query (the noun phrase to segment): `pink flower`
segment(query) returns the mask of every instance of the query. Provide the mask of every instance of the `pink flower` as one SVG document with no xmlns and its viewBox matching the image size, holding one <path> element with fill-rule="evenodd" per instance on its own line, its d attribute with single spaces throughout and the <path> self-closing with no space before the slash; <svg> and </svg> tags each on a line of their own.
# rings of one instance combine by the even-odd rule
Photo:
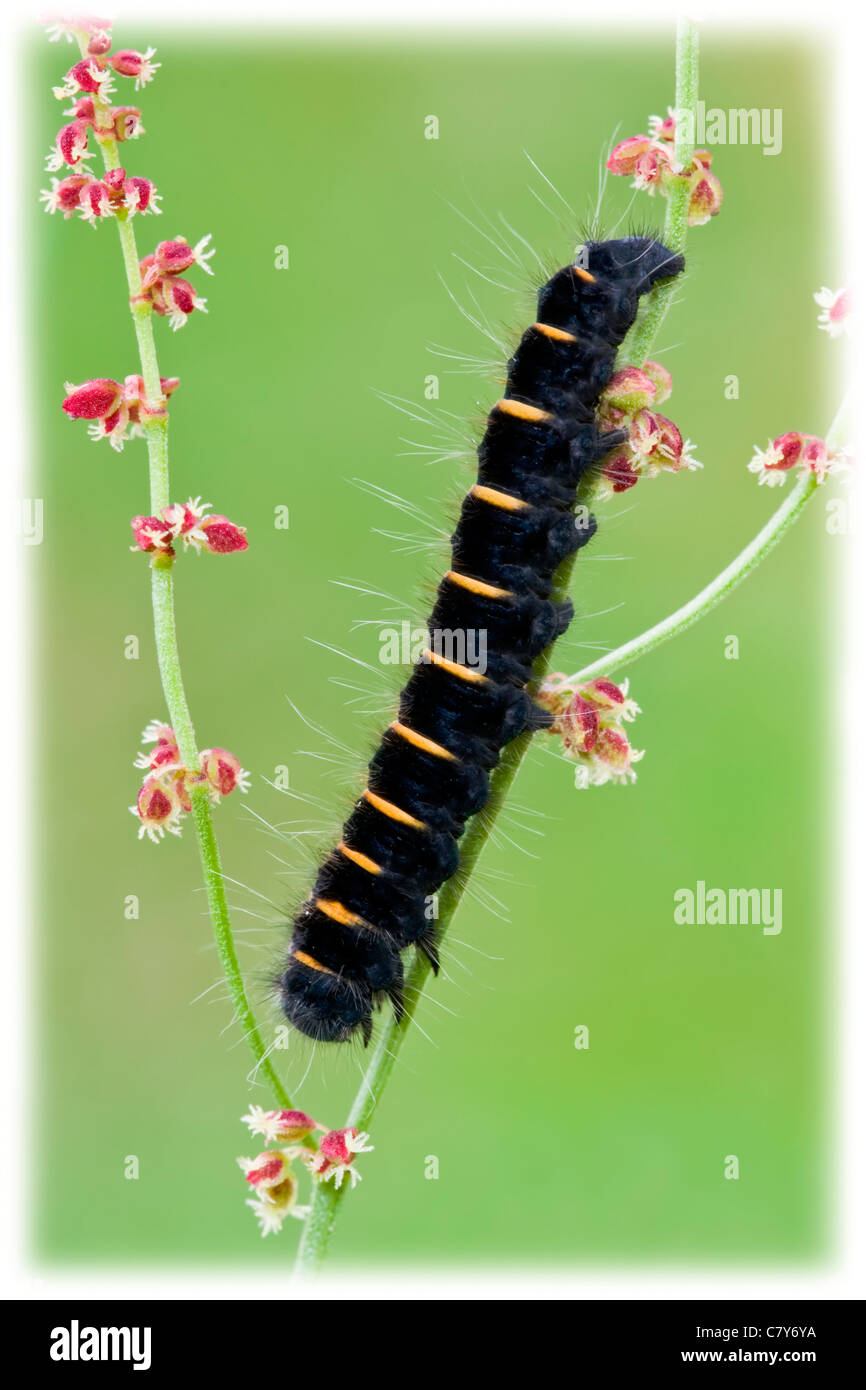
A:
<svg viewBox="0 0 866 1390">
<path fill-rule="evenodd" d="M 164 405 L 149 402 L 146 397 L 143 378 L 136 373 L 126 377 L 124 387 L 124 397 L 132 426 L 144 425 L 151 419 L 164 418 L 167 412 Z M 160 378 L 161 391 L 166 399 L 171 396 L 180 384 L 178 378 Z"/>
<path fill-rule="evenodd" d="M 558 673 L 545 679 L 536 695 L 539 703 L 555 715 L 549 733 L 561 737 L 564 757 L 576 763 L 575 784 L 579 789 L 611 782 L 622 784 L 636 780 L 633 766 L 644 754 L 632 748 L 621 724 L 632 721 L 640 711 L 635 701 L 628 698 L 628 682 L 618 685 L 606 677 L 581 682 L 578 676 L 568 677 Z"/>
<path fill-rule="evenodd" d="M 162 772 L 170 768 L 174 769 L 182 766 L 180 755 L 174 732 L 170 725 L 154 720 L 145 729 L 142 734 L 142 742 L 146 744 L 152 743 L 156 745 L 152 753 L 143 752 L 139 753 L 133 765 L 138 768 Z"/>
<path fill-rule="evenodd" d="M 110 379 L 93 379 L 78 386 L 66 385 L 67 394 L 62 407 L 70 418 L 92 420 L 103 419 L 113 414 L 123 402 L 123 389 L 120 384 Z"/>
<path fill-rule="evenodd" d="M 567 751 L 577 753 L 590 753 L 597 740 L 599 731 L 598 713 L 591 704 L 575 693 L 565 711 L 558 719 L 558 728 Z"/>
<path fill-rule="evenodd" d="M 670 156 L 666 149 L 658 148 L 647 151 L 638 158 L 635 165 L 633 188 L 642 189 L 653 195 L 656 186 L 660 184 L 663 176 L 671 167 Z"/>
<path fill-rule="evenodd" d="M 159 517 L 151 516 L 135 516 L 130 523 L 136 543 L 135 548 L 148 553 L 158 550 L 166 554 L 174 554 L 172 543 L 174 538 L 172 530 Z"/>
<path fill-rule="evenodd" d="M 653 149 L 654 143 L 652 136 L 631 136 L 616 145 L 608 158 L 606 166 L 609 172 L 615 175 L 635 175 L 638 160 Z"/>
<path fill-rule="evenodd" d="M 46 169 L 50 172 L 59 170 L 64 163 L 73 167 L 85 159 L 93 156 L 88 151 L 88 123 L 83 120 L 77 120 L 62 126 L 55 139 L 55 149 L 50 153 L 46 163 Z"/>
<path fill-rule="evenodd" d="M 114 215 L 114 210 L 111 199 L 111 189 L 106 181 L 90 180 L 85 182 L 80 192 L 79 205 L 83 219 L 89 221 L 95 226 L 98 219 Z"/>
<path fill-rule="evenodd" d="M 204 538 L 203 545 L 205 549 L 215 554 L 226 554 L 245 550 L 249 547 L 246 538 L 246 528 L 236 525 L 221 515 L 215 514 L 204 517 L 197 529 Z"/>
<path fill-rule="evenodd" d="M 287 1143 L 296 1142 L 305 1138 L 317 1130 L 326 1129 L 303 1111 L 295 1110 L 276 1110 L 266 1111 L 259 1106 L 251 1105 L 248 1114 L 240 1118 L 248 1126 L 251 1133 L 263 1135 L 268 1143 L 279 1142 Z"/>
<path fill-rule="evenodd" d="M 141 121 L 141 110 L 135 107 L 115 107 L 112 113 L 112 120 L 115 139 L 121 142 L 139 137 L 143 132 Z"/>
<path fill-rule="evenodd" d="M 95 96 L 99 101 L 104 101 L 110 93 L 112 73 L 95 57 L 88 57 L 74 64 L 67 72 L 63 86 L 53 88 L 54 94 L 58 99 L 74 98 L 81 92 Z"/>
<path fill-rule="evenodd" d="M 80 96 L 74 100 L 73 105 L 68 114 L 73 115 L 77 121 L 82 121 L 89 125 L 93 124 L 95 117 L 94 99 L 90 96 Z"/>
<path fill-rule="evenodd" d="M 719 179 L 709 171 L 713 156 L 706 150 L 695 150 L 687 167 L 683 169 L 675 168 L 674 163 L 676 120 L 670 108 L 667 117 L 650 116 L 649 121 L 650 132 L 648 136 L 634 135 L 619 143 L 608 158 L 607 168 L 614 175 L 633 175 L 633 187 L 647 191 L 652 195 L 657 190 L 666 197 L 673 186 L 687 179 L 689 186 L 688 223 L 692 226 L 703 225 L 720 211 L 723 194 Z"/>
<path fill-rule="evenodd" d="M 601 407 L 604 411 L 609 407 L 624 414 L 633 414 L 652 403 L 656 394 L 655 384 L 646 372 L 636 367 L 628 367 L 614 372 L 601 395 Z"/>
<path fill-rule="evenodd" d="M 238 1158 L 237 1162 L 244 1173 L 247 1182 L 256 1194 L 256 1198 L 247 1202 L 260 1224 L 262 1235 L 279 1232 L 287 1215 L 304 1220 L 307 1210 L 297 1206 L 297 1181 L 290 1166 L 291 1150 L 269 1150 L 260 1154 L 254 1159 Z"/>
<path fill-rule="evenodd" d="M 655 389 L 654 404 L 659 405 L 671 395 L 673 388 L 672 374 L 663 366 L 657 362 L 649 360 L 644 363 L 643 372 L 651 381 Z"/>
<path fill-rule="evenodd" d="M 212 237 L 209 233 L 197 243 L 195 247 L 190 247 L 184 238 L 180 237 L 173 240 L 161 242 L 155 249 L 153 264 L 149 273 L 154 280 L 163 275 L 177 275 L 197 265 L 208 274 L 214 274 L 207 262 L 215 254 L 213 249 L 205 250 Z"/>
<path fill-rule="evenodd" d="M 608 678 L 602 677 L 582 683 L 580 689 L 582 698 L 599 709 L 616 713 L 618 717 L 631 721 L 640 711 L 635 701 L 629 699 L 627 693 L 628 681 L 621 688 Z"/>
<path fill-rule="evenodd" d="M 675 118 L 672 108 L 669 107 L 667 116 L 663 118 L 652 114 L 649 118 L 649 128 L 654 139 L 669 142 L 673 142 L 675 138 Z"/>
<path fill-rule="evenodd" d="M 173 783 L 157 776 L 153 776 L 146 779 L 139 792 L 136 805 L 129 809 L 140 819 L 139 839 L 146 836 L 156 844 L 166 832 L 180 836 L 180 817 L 184 809 L 178 792 Z"/>
<path fill-rule="evenodd" d="M 769 442 L 763 451 L 756 447 L 754 456 L 748 465 L 749 471 L 757 474 L 759 483 L 772 486 L 783 485 L 786 473 L 798 465 L 803 473 L 810 472 L 814 473 L 819 483 L 823 483 L 829 471 L 836 473 L 846 470 L 850 465 L 850 458 L 846 450 L 830 452 L 825 441 L 818 437 L 794 431 L 789 432 Z"/>
<path fill-rule="evenodd" d="M 131 216 L 138 212 L 145 213 L 150 212 L 158 214 L 162 211 L 157 204 L 159 196 L 152 181 L 142 177 L 127 177 L 123 183 L 124 199 L 124 204 Z"/>
<path fill-rule="evenodd" d="M 690 189 L 688 212 L 688 226 L 703 225 L 720 212 L 723 194 L 722 187 L 717 177 L 702 166 L 699 166 L 699 171 L 693 178 Z"/>
<path fill-rule="evenodd" d="M 603 496 L 605 488 L 609 494 L 619 494 L 633 487 L 639 480 L 640 474 L 634 466 L 632 456 L 628 451 L 618 450 L 607 456 L 602 467 L 601 481 L 603 485 Z"/>
<path fill-rule="evenodd" d="M 368 1144 L 369 1135 L 351 1126 L 343 1129 L 331 1131 L 324 1135 L 318 1152 L 306 1160 L 318 1181 L 334 1180 L 335 1186 L 339 1189 L 345 1176 L 349 1177 L 352 1187 L 362 1177 L 353 1167 L 356 1154 L 373 1151 L 373 1147 Z"/>
<path fill-rule="evenodd" d="M 155 312 L 164 316 L 168 316 L 173 330 L 181 328 L 196 309 L 206 313 L 206 300 L 198 296 L 193 286 L 185 280 L 174 276 L 162 276 L 152 283 L 150 291 Z"/>
<path fill-rule="evenodd" d="M 89 39 L 109 39 L 112 21 L 92 16 L 63 16 L 49 15 L 39 21 L 45 25 L 49 40 L 54 42 L 65 36 L 68 42 L 73 42 L 79 35 Z"/>
<path fill-rule="evenodd" d="M 136 90 L 151 81 L 156 71 L 161 65 L 152 61 L 156 49 L 148 48 L 144 53 L 129 49 L 117 51 L 109 57 L 108 61 L 116 73 L 128 77 L 136 78 L 135 84 Z"/>
<path fill-rule="evenodd" d="M 45 210 L 50 213 L 61 211 L 67 220 L 77 211 L 82 210 L 80 201 L 83 190 L 91 180 L 86 175 L 71 175 L 61 180 L 51 179 L 51 190 L 43 190 L 40 196 L 46 206 Z"/>
<path fill-rule="evenodd" d="M 851 293 L 845 288 L 835 291 L 823 286 L 820 291 L 813 295 L 813 299 L 822 311 L 818 317 L 818 326 L 834 338 L 851 331 Z"/>
<path fill-rule="evenodd" d="M 250 789 L 249 774 L 245 771 L 236 757 L 224 748 L 204 749 L 200 755 L 201 770 L 210 792 L 211 798 L 215 803 L 238 787 L 244 794 Z"/>
</svg>

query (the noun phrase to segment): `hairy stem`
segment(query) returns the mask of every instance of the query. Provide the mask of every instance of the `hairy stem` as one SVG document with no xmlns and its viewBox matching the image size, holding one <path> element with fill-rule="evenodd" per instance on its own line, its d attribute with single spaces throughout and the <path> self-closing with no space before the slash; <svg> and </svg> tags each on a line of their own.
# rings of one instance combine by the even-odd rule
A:
<svg viewBox="0 0 866 1390">
<path fill-rule="evenodd" d="M 488 842 L 500 810 L 517 775 L 532 738 L 528 732 L 508 744 L 491 779 L 490 795 L 484 810 L 471 821 L 460 846 L 460 868 L 439 894 L 438 935 L 440 942 L 450 926 L 476 864 Z M 346 1123 L 363 1130 L 369 1125 L 414 1016 L 417 1001 L 432 969 L 420 952 L 405 981 L 406 1008 L 402 1020 L 386 1022 L 379 1031 L 368 1066 Z M 304 1228 L 296 1262 L 296 1275 L 316 1273 L 324 1260 L 346 1184 L 338 1190 L 328 1183 L 316 1183 L 311 1209 Z M 679 123 L 694 130 L 698 83 L 698 43 L 695 28 L 688 20 L 678 22 L 676 54 L 676 110 L 691 112 L 691 120 Z M 651 292 L 649 305 L 619 354 L 619 365 L 644 364 L 672 299 L 674 281 L 661 284 Z M 672 252 L 683 253 L 687 232 L 688 189 L 684 186 L 671 189 L 666 212 L 665 243 Z M 575 561 L 574 555 L 565 561 L 556 577 L 555 596 L 561 599 L 568 593 Z M 553 649 L 548 648 L 535 665 L 530 694 L 548 670 Z M 590 480 L 578 492 L 578 504 L 588 505 L 595 487 Z M 690 160 L 692 151 L 679 141 L 676 147 L 676 162 L 684 164 Z"/>
<path fill-rule="evenodd" d="M 222 967 L 228 984 L 235 1015 L 255 1059 L 255 1071 L 267 1083 L 280 1107 L 291 1108 L 291 1101 L 273 1067 L 245 991 L 232 931 L 222 870 L 207 789 L 201 785 L 191 791 L 191 802 L 210 914 Z M 199 752 L 183 681 L 177 638 L 174 603 L 173 557 L 156 553 L 151 560 L 151 584 L 155 639 L 160 676 L 170 719 L 184 767 L 198 769 Z M 149 301 L 143 300 L 139 258 L 131 214 L 119 208 L 116 218 L 146 398 L 151 411 L 165 407 Z M 149 464 L 150 514 L 157 515 L 171 503 L 168 449 L 168 419 L 165 415 L 148 421 L 144 426 Z M 121 167 L 116 141 L 110 134 L 96 133 L 106 172 Z M 109 107 L 95 98 L 96 126 L 107 129 Z"/>
</svg>

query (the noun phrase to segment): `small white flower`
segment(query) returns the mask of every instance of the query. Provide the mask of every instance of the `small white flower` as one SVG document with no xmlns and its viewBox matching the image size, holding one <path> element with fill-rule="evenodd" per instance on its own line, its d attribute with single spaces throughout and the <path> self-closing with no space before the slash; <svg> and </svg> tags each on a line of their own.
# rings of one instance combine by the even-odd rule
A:
<svg viewBox="0 0 866 1390">
<path fill-rule="evenodd" d="M 825 286 L 813 295 L 814 302 L 823 310 L 818 317 L 818 326 L 834 338 L 851 331 L 851 301 L 850 292 L 844 288 L 834 291 Z"/>
</svg>

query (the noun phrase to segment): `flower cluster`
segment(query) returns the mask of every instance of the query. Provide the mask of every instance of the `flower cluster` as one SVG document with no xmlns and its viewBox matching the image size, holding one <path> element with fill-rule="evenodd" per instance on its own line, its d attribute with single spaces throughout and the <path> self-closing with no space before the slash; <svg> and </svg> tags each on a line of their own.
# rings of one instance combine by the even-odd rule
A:
<svg viewBox="0 0 866 1390">
<path fill-rule="evenodd" d="M 575 771 L 575 785 L 581 789 L 610 782 L 624 784 L 637 779 L 632 765 L 643 757 L 643 751 L 635 751 L 621 725 L 632 720 L 641 711 L 635 701 L 628 698 L 628 680 L 620 686 L 605 677 L 584 681 L 559 673 L 553 673 L 544 680 L 535 699 L 555 717 L 549 733 L 562 739 L 564 756 L 577 764 Z"/>
<path fill-rule="evenodd" d="M 685 181 L 688 185 L 688 225 L 693 226 L 705 224 L 720 211 L 723 194 L 722 186 L 711 170 L 712 155 L 706 150 L 694 151 L 689 166 L 679 169 L 675 163 L 675 117 L 670 107 L 666 118 L 650 117 L 650 134 L 630 136 L 616 145 L 607 160 L 607 170 L 615 175 L 633 177 L 633 187 L 654 194 L 657 189 L 666 198 L 672 187 Z"/>
<path fill-rule="evenodd" d="M 598 493 L 602 497 L 622 492 L 634 486 L 641 477 L 655 477 L 663 470 L 676 473 L 684 469 L 693 470 L 702 466 L 693 456 L 691 442 L 684 439 L 678 427 L 655 408 L 672 394 L 671 374 L 658 362 L 646 361 L 642 368 L 628 367 L 615 372 L 602 394 L 599 409 L 599 422 L 602 430 L 627 430 L 628 438 L 612 450 L 602 461 Z"/>
<path fill-rule="evenodd" d="M 71 419 L 91 421 L 88 433 L 96 440 L 107 438 L 116 451 L 121 451 L 126 440 L 144 434 L 143 426 L 150 420 L 164 418 L 166 411 L 163 403 L 154 403 L 147 400 L 143 378 L 138 374 L 127 376 L 123 385 L 108 378 L 92 379 L 76 386 L 70 383 L 65 384 L 66 397 L 61 406 Z M 179 378 L 160 378 L 163 399 L 168 398 L 179 386 Z"/>
<path fill-rule="evenodd" d="M 357 1154 L 372 1151 L 368 1135 L 351 1126 L 332 1131 L 300 1110 L 266 1110 L 252 1105 L 248 1114 L 241 1118 L 252 1134 L 263 1134 L 267 1144 L 282 1147 L 270 1147 L 253 1158 L 239 1157 L 237 1161 L 247 1183 L 257 1195 L 247 1202 L 260 1224 L 263 1236 L 280 1230 L 284 1220 L 288 1215 L 304 1220 L 308 1209 L 297 1205 L 298 1185 L 291 1164 L 298 1160 L 319 1183 L 333 1180 L 337 1188 L 347 1175 L 352 1186 L 362 1178 L 353 1165 Z M 302 1142 L 319 1130 L 323 1135 L 318 1148 L 304 1147 Z"/>
<path fill-rule="evenodd" d="M 184 766 L 173 729 L 167 724 L 154 721 L 143 731 L 142 742 L 155 745 L 153 752 L 141 751 L 133 764 L 148 773 L 139 791 L 136 803 L 130 810 L 140 820 L 139 839 L 145 836 L 157 843 L 166 832 L 177 835 L 181 834 L 181 817 L 192 810 L 191 791 L 198 786 L 205 786 L 212 802 L 217 805 L 222 798 L 238 788 L 245 794 L 249 789 L 249 777 L 236 757 L 224 749 L 218 748 L 203 750 L 199 755 L 200 765 L 196 771 Z"/>
<path fill-rule="evenodd" d="M 183 504 L 177 503 L 164 508 L 160 516 L 136 516 L 130 522 L 136 543 L 131 549 L 171 556 L 175 554 L 174 543 L 179 540 L 198 553 L 205 551 L 215 554 L 227 554 L 247 549 L 246 528 L 237 525 L 224 516 L 217 514 L 207 515 L 211 504 L 196 498 Z"/>
<path fill-rule="evenodd" d="M 41 197 L 49 213 L 61 211 L 67 220 L 77 211 L 94 227 L 100 219 L 116 216 L 120 209 L 130 216 L 139 213 L 160 213 L 157 190 L 150 179 L 128 175 L 123 167 L 106 172 L 100 180 L 85 174 L 75 174 L 59 180 L 53 178 L 51 190 L 42 190 Z"/>
<path fill-rule="evenodd" d="M 814 473 L 819 483 L 823 483 L 830 472 L 836 474 L 845 470 L 851 465 L 848 450 L 831 451 L 824 439 L 795 431 L 790 431 L 772 440 L 763 451 L 755 445 L 755 453 L 748 465 L 749 471 L 757 474 L 759 483 L 771 486 L 783 485 L 787 473 L 796 467 L 803 473 Z"/>
<path fill-rule="evenodd" d="M 153 62 L 154 51 L 121 50 L 111 53 L 110 21 L 81 18 L 57 19 L 50 32 L 54 39 L 64 34 L 71 40 L 77 40 L 84 56 L 67 71 L 62 85 L 54 87 L 54 95 L 61 100 L 72 99 L 72 106 L 64 113 L 72 118 L 58 131 L 45 168 L 54 174 L 66 166 L 75 172 L 52 182 L 52 187 L 41 194 L 48 212 L 62 212 L 67 219 L 77 211 L 94 226 L 102 218 L 160 211 L 153 182 L 146 178 L 128 174 L 124 168 L 109 170 L 101 179 L 93 176 L 86 170 L 86 161 L 94 157 L 89 145 L 91 134 L 99 145 L 136 139 L 142 132 L 141 112 L 137 106 L 111 105 L 115 76 L 134 79 L 136 90 L 150 81 L 159 65 Z"/>
<path fill-rule="evenodd" d="M 195 310 L 207 313 L 206 300 L 200 297 L 192 284 L 182 277 L 182 272 L 196 265 L 208 274 L 214 274 L 208 263 L 215 251 L 205 249 L 212 238 L 208 234 L 192 248 L 182 236 L 160 243 L 153 252 L 143 258 L 140 264 L 142 291 L 135 301 L 149 303 L 156 314 L 168 317 L 173 330 L 180 328 Z"/>
</svg>

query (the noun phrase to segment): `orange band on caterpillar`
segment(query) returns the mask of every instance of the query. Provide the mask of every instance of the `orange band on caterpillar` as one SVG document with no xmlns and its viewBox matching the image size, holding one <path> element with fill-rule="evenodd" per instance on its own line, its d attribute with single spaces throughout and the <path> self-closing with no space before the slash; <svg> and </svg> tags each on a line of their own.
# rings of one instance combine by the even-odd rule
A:
<svg viewBox="0 0 866 1390">
<path fill-rule="evenodd" d="M 425 823 L 399 807 L 379 796 L 367 787 L 362 794 L 363 799 L 367 800 L 374 808 L 389 818 L 409 826 L 420 829 L 426 829 Z"/>
<path fill-rule="evenodd" d="M 493 598 L 506 598 L 512 596 L 512 591 L 463 575 L 450 569 L 444 576 L 444 578 L 477 595 Z"/>
<path fill-rule="evenodd" d="M 455 755 L 442 745 L 413 730 L 398 720 L 393 720 L 389 727 L 408 742 L 417 748 L 434 756 L 444 759 L 455 759 Z"/>
<path fill-rule="evenodd" d="M 510 511 L 516 511 L 528 508 L 530 504 L 521 499 L 487 486 L 476 483 L 470 490 L 471 495 L 491 505 Z"/>
</svg>

